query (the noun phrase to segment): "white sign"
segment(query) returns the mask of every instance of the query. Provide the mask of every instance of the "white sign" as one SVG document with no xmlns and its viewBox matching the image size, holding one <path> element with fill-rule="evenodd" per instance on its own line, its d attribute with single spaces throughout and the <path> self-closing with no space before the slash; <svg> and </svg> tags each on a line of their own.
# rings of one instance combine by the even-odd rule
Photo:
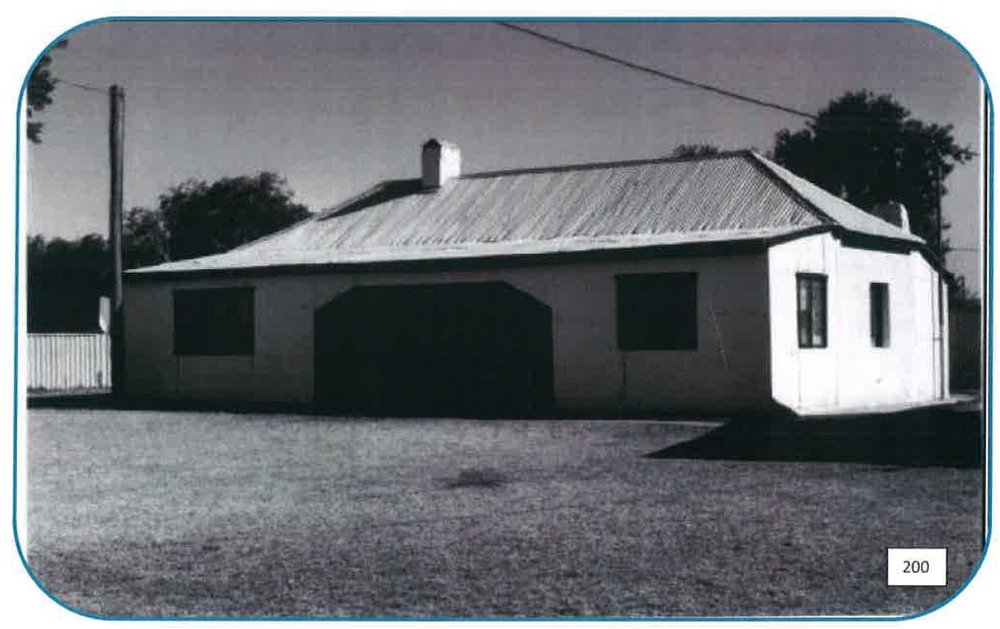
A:
<svg viewBox="0 0 1000 629">
<path fill-rule="evenodd" d="M 945 586 L 947 582 L 947 548 L 887 548 L 887 578 L 889 586 Z"/>
<path fill-rule="evenodd" d="M 109 297 L 105 296 L 100 296 L 99 301 L 98 324 L 101 331 L 106 334 L 109 332 L 111 320 L 111 302 Z"/>
</svg>

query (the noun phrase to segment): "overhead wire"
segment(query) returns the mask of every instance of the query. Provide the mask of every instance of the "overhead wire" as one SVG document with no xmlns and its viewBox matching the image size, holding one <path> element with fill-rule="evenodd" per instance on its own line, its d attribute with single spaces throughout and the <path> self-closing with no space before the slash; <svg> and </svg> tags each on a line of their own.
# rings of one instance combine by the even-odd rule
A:
<svg viewBox="0 0 1000 629">
<path fill-rule="evenodd" d="M 52 80 L 56 85 L 63 84 L 78 88 L 78 89 L 105 94 L 107 94 L 109 90 L 106 88 L 102 88 L 72 81 L 56 77 Z"/>
<path fill-rule="evenodd" d="M 498 25 L 561 47 L 573 50 L 606 61 L 638 71 L 679 83 L 686 86 L 707 91 L 722 96 L 758 106 L 768 108 L 812 120 L 817 120 L 817 115 L 812 113 L 756 97 L 743 94 L 714 85 L 692 80 L 643 65 L 590 48 L 569 42 L 547 34 L 506 21 L 496 21 Z"/>
</svg>

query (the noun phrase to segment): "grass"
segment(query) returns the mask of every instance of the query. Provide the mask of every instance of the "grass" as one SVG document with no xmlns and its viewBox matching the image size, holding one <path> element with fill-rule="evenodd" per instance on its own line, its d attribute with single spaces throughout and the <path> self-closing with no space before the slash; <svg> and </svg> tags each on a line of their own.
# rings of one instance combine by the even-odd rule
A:
<svg viewBox="0 0 1000 629">
<path fill-rule="evenodd" d="M 627 421 L 483 421 L 436 419 L 326 419 L 317 417 L 210 413 L 34 409 L 27 418 L 29 461 L 28 496 L 29 563 L 48 591 L 72 607 L 106 616 L 339 616 L 448 617 L 894 614 L 918 612 L 944 599 L 964 582 L 981 553 L 982 473 L 978 469 L 833 462 L 731 460 L 716 458 L 651 458 L 646 455 L 709 435 L 713 425 Z M 948 588 L 888 588 L 885 583 L 885 548 L 892 546 L 949 547 Z"/>
</svg>

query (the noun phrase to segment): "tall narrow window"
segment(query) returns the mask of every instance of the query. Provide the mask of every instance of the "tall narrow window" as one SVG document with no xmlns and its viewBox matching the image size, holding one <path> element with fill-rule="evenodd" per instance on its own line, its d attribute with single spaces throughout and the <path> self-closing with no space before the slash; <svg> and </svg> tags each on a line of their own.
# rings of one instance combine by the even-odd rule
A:
<svg viewBox="0 0 1000 629">
<path fill-rule="evenodd" d="M 252 355 L 254 351 L 254 293 L 251 287 L 175 290 L 173 294 L 174 316 L 174 354 L 180 356 L 203 356 Z"/>
<path fill-rule="evenodd" d="M 624 351 L 647 350 L 693 350 L 698 348 L 697 291 L 697 273 L 660 273 L 656 274 L 633 274 L 616 276 L 618 347 Z"/>
<path fill-rule="evenodd" d="M 870 331 L 872 346 L 882 348 L 889 346 L 890 334 L 890 326 L 889 287 L 887 283 L 870 283 Z"/>
<path fill-rule="evenodd" d="M 827 276 L 818 274 L 797 274 L 797 283 L 798 342 L 800 348 L 823 348 L 827 346 Z"/>
</svg>

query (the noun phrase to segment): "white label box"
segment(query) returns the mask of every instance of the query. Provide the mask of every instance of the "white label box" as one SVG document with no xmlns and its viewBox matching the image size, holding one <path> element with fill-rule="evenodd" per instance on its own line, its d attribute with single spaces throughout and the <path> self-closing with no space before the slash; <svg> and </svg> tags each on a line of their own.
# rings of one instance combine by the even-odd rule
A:
<svg viewBox="0 0 1000 629">
<path fill-rule="evenodd" d="M 945 586 L 947 582 L 947 548 L 887 548 L 887 581 L 889 586 Z"/>
</svg>

